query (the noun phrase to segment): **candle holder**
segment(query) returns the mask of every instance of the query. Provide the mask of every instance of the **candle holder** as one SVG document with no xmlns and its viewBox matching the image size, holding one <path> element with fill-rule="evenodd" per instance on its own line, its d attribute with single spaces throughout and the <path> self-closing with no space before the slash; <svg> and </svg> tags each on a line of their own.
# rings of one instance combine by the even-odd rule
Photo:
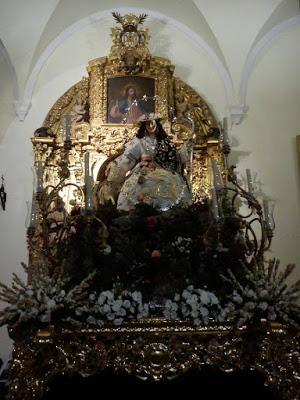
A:
<svg viewBox="0 0 300 400">
<path fill-rule="evenodd" d="M 5 210 L 7 197 L 7 194 L 4 187 L 4 179 L 3 174 L 1 178 L 2 181 L 0 189 L 0 199 L 1 205 L 3 210 Z"/>
</svg>

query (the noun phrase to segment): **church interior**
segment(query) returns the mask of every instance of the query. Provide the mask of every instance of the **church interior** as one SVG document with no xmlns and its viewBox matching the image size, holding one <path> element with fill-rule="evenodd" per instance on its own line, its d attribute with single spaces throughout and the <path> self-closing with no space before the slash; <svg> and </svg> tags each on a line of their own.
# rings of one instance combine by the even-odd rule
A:
<svg viewBox="0 0 300 400">
<path fill-rule="evenodd" d="M 296 400 L 300 398 L 300 122 L 300 5 L 299 0 L 107 0 L 59 0 L 37 1 L 1 0 L 0 5 L 0 222 L 1 241 L 0 262 L 0 398 L 11 400 L 49 400 L 65 395 L 75 398 L 93 398 L 98 389 L 139 397 L 145 393 L 166 398 L 174 391 L 174 399 L 187 395 L 187 386 L 200 395 L 211 398 Z"/>
</svg>

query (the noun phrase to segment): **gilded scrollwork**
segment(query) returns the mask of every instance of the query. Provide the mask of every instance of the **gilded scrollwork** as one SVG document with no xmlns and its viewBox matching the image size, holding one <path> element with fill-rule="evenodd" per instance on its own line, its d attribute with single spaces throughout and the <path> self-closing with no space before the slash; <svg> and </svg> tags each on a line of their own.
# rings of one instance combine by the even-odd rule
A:
<svg viewBox="0 0 300 400">
<path fill-rule="evenodd" d="M 64 118 L 66 114 L 70 113 L 75 104 L 77 98 L 80 96 L 82 100 L 87 102 L 88 98 L 89 84 L 89 79 L 85 77 L 80 81 L 72 86 L 65 94 L 58 99 L 54 105 L 50 110 L 44 121 L 43 126 L 50 128 L 56 137 L 57 139 L 60 135 L 59 132 L 61 128 L 65 130 L 65 123 Z"/>
<path fill-rule="evenodd" d="M 78 373 L 86 377 L 97 373 L 106 368 L 129 373 L 145 380 L 159 381 L 172 379 L 192 368 L 200 369 L 204 366 L 210 366 L 218 370 L 228 372 L 253 369 L 262 374 L 266 382 L 285 400 L 297 399 L 295 393 L 300 390 L 299 379 L 299 337 L 282 325 L 263 324 L 253 332 L 250 327 L 235 328 L 229 325 L 210 327 L 194 327 L 188 323 L 159 320 L 126 323 L 122 327 L 106 326 L 93 329 L 66 328 L 46 329 L 32 335 L 28 345 L 21 341 L 16 341 L 15 354 L 10 372 L 13 378 L 8 400 L 38 400 L 49 386 L 53 378 L 60 374 Z"/>
<path fill-rule="evenodd" d="M 198 144 L 203 144 L 210 135 L 209 129 L 212 127 L 216 127 L 217 123 L 212 113 L 207 104 L 197 92 L 184 82 L 178 78 L 175 78 L 174 82 L 175 90 L 175 112 L 178 122 L 183 121 L 181 122 L 189 123 L 189 118 L 191 118 L 195 124 L 196 142 Z"/>
<path fill-rule="evenodd" d="M 45 161 L 46 172 L 51 167 L 51 172 L 45 174 L 45 185 L 49 184 L 54 185 L 58 183 L 59 177 L 55 169 L 64 157 L 64 139 L 66 135 L 66 115 L 71 114 L 70 168 L 74 170 L 70 177 L 82 188 L 84 184 L 84 176 L 79 171 L 79 165 L 83 166 L 83 156 L 87 150 L 97 159 L 97 154 L 111 157 L 121 152 L 128 141 L 132 140 L 137 131 L 137 126 L 133 124 L 117 124 L 107 123 L 108 117 L 108 80 L 114 77 L 134 76 L 154 79 L 155 85 L 155 94 L 153 100 L 156 113 L 162 117 L 163 126 L 178 148 L 187 143 L 193 144 L 190 163 L 188 167 L 194 199 L 202 201 L 208 197 L 211 184 L 210 156 L 220 160 L 220 148 L 216 146 L 212 147 L 208 143 L 218 130 L 216 121 L 206 102 L 189 86 L 181 80 L 173 77 L 174 67 L 169 60 L 151 55 L 148 48 L 149 36 L 148 30 L 139 26 L 144 22 L 146 15 L 137 16 L 130 14 L 123 16 L 115 12 L 114 16 L 120 27 L 112 28 L 112 45 L 110 53 L 107 57 L 98 58 L 89 62 L 88 69 L 89 76 L 83 79 L 68 90 L 54 105 L 49 112 L 45 120 L 39 136 L 35 136 L 32 141 L 35 149 L 35 161 L 41 160 Z M 73 156 L 76 152 L 76 161 Z M 101 167 L 98 161 L 97 166 Z"/>
</svg>

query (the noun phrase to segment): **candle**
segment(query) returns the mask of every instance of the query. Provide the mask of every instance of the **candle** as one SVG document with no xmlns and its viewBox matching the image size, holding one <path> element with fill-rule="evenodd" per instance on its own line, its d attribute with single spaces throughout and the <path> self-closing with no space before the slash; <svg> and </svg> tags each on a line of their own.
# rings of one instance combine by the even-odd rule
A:
<svg viewBox="0 0 300 400">
<path fill-rule="evenodd" d="M 93 178 L 90 174 L 90 156 L 89 152 L 86 152 L 84 156 L 85 170 L 85 204 L 86 210 L 90 210 L 93 208 L 92 205 L 92 194 Z"/>
<path fill-rule="evenodd" d="M 221 175 L 217 165 L 216 160 L 212 158 L 211 161 L 212 168 L 213 172 L 214 187 L 216 191 L 220 190 L 223 188 L 223 184 Z"/>
<path fill-rule="evenodd" d="M 30 220 L 29 224 L 29 228 L 35 228 L 36 226 L 36 196 L 37 195 L 33 194 L 31 207 Z"/>
<path fill-rule="evenodd" d="M 66 116 L 66 131 L 65 140 L 66 142 L 71 140 L 71 116 L 72 115 L 68 114 Z"/>
<path fill-rule="evenodd" d="M 223 119 L 223 144 L 225 145 L 229 145 L 228 128 L 228 120 L 225 116 Z"/>
<path fill-rule="evenodd" d="M 37 164 L 37 193 L 39 193 L 43 192 L 43 184 L 44 166 L 44 162 L 40 160 Z"/>
<path fill-rule="evenodd" d="M 218 200 L 216 191 L 214 187 L 211 189 L 212 199 L 212 208 L 213 216 L 216 222 L 218 222 L 220 217 L 219 215 Z"/>
<path fill-rule="evenodd" d="M 263 201 L 263 206 L 264 216 L 266 224 L 269 229 L 274 230 L 275 228 L 275 224 L 273 215 L 274 209 L 274 202 L 271 206 L 270 208 L 269 203 L 270 202 L 266 199 L 265 199 Z"/>
<path fill-rule="evenodd" d="M 248 187 L 248 191 L 251 195 L 253 190 L 252 181 L 251 173 L 250 169 L 246 169 L 246 174 Z"/>
<path fill-rule="evenodd" d="M 269 205 L 268 200 L 264 199 L 263 202 L 263 207 L 265 220 L 267 225 L 269 224 Z"/>
</svg>

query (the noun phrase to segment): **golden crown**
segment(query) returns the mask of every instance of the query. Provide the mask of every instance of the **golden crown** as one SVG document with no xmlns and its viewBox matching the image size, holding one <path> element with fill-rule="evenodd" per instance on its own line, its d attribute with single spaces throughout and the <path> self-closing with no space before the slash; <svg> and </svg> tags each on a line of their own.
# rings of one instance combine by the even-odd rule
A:
<svg viewBox="0 0 300 400">
<path fill-rule="evenodd" d="M 120 15 L 120 13 L 114 12 L 112 14 L 116 21 L 121 24 L 124 29 L 129 26 L 132 26 L 137 27 L 138 25 L 143 23 L 147 16 L 147 14 L 141 14 L 138 16 L 135 15 L 130 13 L 123 16 Z"/>
</svg>

